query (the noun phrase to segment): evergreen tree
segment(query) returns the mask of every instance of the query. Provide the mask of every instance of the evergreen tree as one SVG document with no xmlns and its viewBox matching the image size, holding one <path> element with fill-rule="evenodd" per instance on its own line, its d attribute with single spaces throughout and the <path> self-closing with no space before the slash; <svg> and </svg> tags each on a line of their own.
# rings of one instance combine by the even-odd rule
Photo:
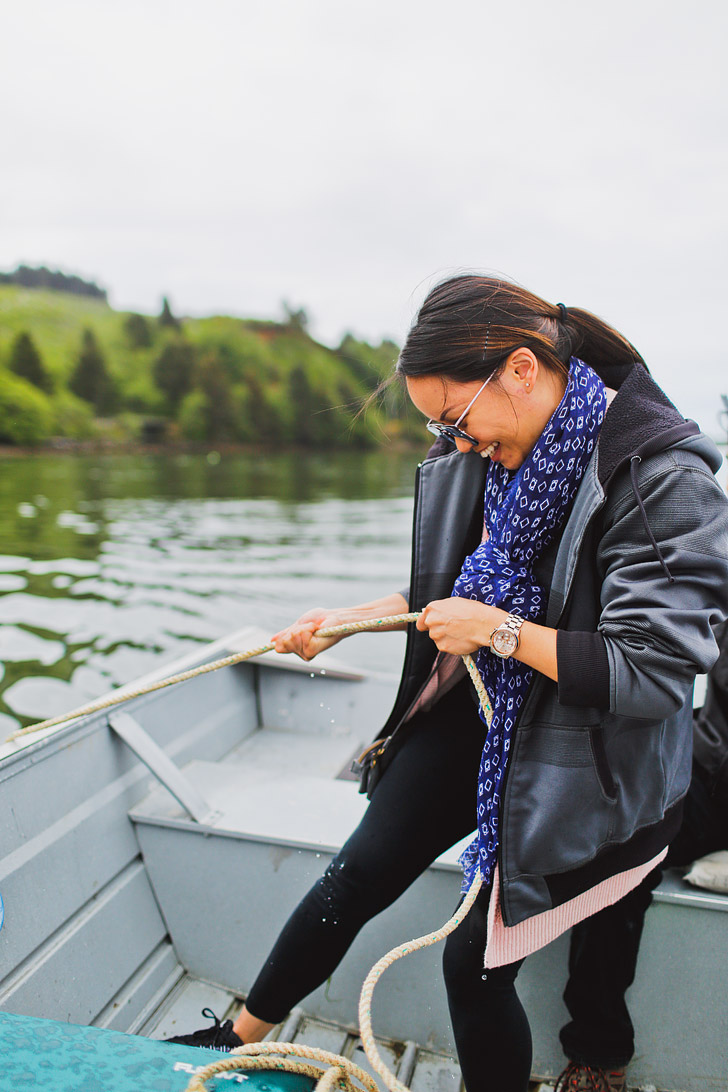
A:
<svg viewBox="0 0 728 1092">
<path fill-rule="evenodd" d="M 208 411 L 208 434 L 210 439 L 235 439 L 236 424 L 231 395 L 231 385 L 225 369 L 212 353 L 201 361 L 197 376 L 197 384 L 206 396 Z"/>
<path fill-rule="evenodd" d="M 323 395 L 313 387 L 302 365 L 297 365 L 290 372 L 288 388 L 289 403 L 292 408 L 291 440 L 295 443 L 304 446 L 331 446 L 340 420 Z"/>
<path fill-rule="evenodd" d="M 125 335 L 130 346 L 134 349 L 151 347 L 153 340 L 151 328 L 147 318 L 141 314 L 131 313 L 126 318 L 123 325 Z"/>
<path fill-rule="evenodd" d="M 213 351 L 209 352 L 200 361 L 195 372 L 195 389 L 186 399 L 182 410 L 183 428 L 189 435 L 193 434 L 196 439 L 208 441 L 231 440 L 239 438 L 239 423 L 236 419 L 235 401 L 232 387 L 225 369 Z M 184 419 L 192 409 L 195 416 L 194 427 L 190 427 L 193 423 Z"/>
<path fill-rule="evenodd" d="M 10 370 L 20 377 L 26 380 L 44 392 L 48 393 L 52 392 L 53 384 L 51 378 L 44 365 L 41 357 L 30 334 L 23 330 L 16 337 L 11 348 L 9 363 Z"/>
<path fill-rule="evenodd" d="M 287 301 L 283 301 L 284 320 L 285 324 L 292 330 L 303 332 L 307 330 L 309 323 L 309 316 L 304 308 L 294 309 Z"/>
<path fill-rule="evenodd" d="M 271 396 L 269 391 L 265 388 L 258 375 L 251 373 L 246 376 L 245 383 L 247 394 L 248 420 L 246 421 L 249 437 L 267 444 L 273 444 L 291 440 L 287 423 L 279 405 Z"/>
<path fill-rule="evenodd" d="M 299 364 L 290 372 L 289 383 L 289 395 L 293 416 L 291 437 L 294 443 L 308 446 L 312 444 L 314 431 L 312 417 L 314 410 L 313 394 L 307 377 L 303 368 Z"/>
<path fill-rule="evenodd" d="M 48 397 L 27 381 L 6 373 L 0 383 L 0 443 L 8 443 L 20 445 L 36 445 L 47 439 L 52 433 L 54 422 L 54 415 Z"/>
<path fill-rule="evenodd" d="M 175 329 L 179 329 L 181 325 L 180 321 L 173 315 L 167 296 L 166 295 L 163 299 L 162 310 L 159 316 L 158 321 L 161 326 Z"/>
<path fill-rule="evenodd" d="M 186 341 L 180 339 L 166 343 L 153 366 L 153 376 L 155 384 L 165 395 L 174 414 L 180 402 L 191 388 L 195 363 L 195 355 L 193 347 Z"/>
<path fill-rule="evenodd" d="M 110 414 L 114 411 L 117 402 L 115 387 L 106 367 L 105 359 L 94 334 L 90 327 L 83 330 L 81 352 L 69 382 L 70 390 L 80 398 L 93 405 L 98 415 L 102 416 Z"/>
</svg>

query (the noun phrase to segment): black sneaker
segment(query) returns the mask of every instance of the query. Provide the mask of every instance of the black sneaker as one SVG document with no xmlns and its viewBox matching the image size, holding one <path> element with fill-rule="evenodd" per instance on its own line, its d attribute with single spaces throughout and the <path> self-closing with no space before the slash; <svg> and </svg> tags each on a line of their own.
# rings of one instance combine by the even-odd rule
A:
<svg viewBox="0 0 728 1092">
<path fill-rule="evenodd" d="M 206 1008 L 201 1011 L 203 1016 L 214 1021 L 214 1025 L 189 1034 L 172 1037 L 164 1041 L 176 1044 L 213 1049 L 223 1052 L 230 1052 L 234 1049 L 244 1045 L 242 1040 L 233 1030 L 233 1022 L 229 1019 L 222 1024 L 211 1009 Z"/>
</svg>

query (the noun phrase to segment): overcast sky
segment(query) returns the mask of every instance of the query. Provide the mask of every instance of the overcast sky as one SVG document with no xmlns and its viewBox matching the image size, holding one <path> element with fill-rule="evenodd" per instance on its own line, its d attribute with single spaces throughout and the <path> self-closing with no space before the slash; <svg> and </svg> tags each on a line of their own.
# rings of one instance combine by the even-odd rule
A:
<svg viewBox="0 0 728 1092">
<path fill-rule="evenodd" d="M 503 273 L 552 301 L 586 307 L 610 320 L 636 344 L 679 407 L 715 434 L 719 392 L 728 390 L 724 336 L 726 284 L 726 63 L 728 7 L 724 2 L 534 0 L 524 3 L 316 0 L 124 0 L 43 0 L 6 3 L 0 17 L 0 268 L 42 263 L 99 279 L 115 307 L 155 313 L 165 293 L 178 313 L 278 316 L 282 298 L 310 311 L 313 334 L 332 344 L 348 329 L 373 341 L 388 335 L 401 342 L 426 288 L 446 274 L 465 269 Z"/>
</svg>

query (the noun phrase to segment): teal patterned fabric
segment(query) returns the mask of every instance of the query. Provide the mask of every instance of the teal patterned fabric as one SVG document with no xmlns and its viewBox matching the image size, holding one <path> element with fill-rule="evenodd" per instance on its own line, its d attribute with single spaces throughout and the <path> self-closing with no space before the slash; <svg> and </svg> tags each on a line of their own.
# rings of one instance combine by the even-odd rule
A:
<svg viewBox="0 0 728 1092">
<path fill-rule="evenodd" d="M 4 1013 L 0 1013 L 0 1089 L 15 1092 L 166 1092 L 183 1092 L 196 1070 L 230 1056 L 217 1051 L 177 1045 L 111 1031 Z M 251 1092 L 311 1092 L 315 1082 L 308 1077 L 272 1071 L 224 1073 L 207 1083 L 211 1092 L 231 1091 L 243 1085 Z"/>
</svg>

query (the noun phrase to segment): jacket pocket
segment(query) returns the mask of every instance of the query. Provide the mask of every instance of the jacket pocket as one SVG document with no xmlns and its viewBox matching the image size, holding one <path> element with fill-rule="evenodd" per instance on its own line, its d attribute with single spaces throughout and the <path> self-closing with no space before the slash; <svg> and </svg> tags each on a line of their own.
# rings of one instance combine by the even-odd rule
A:
<svg viewBox="0 0 728 1092">
<path fill-rule="evenodd" d="M 595 771 L 604 795 L 610 800 L 615 800 L 617 795 L 617 786 L 610 769 L 604 739 L 604 731 L 600 728 L 589 728 L 588 732 Z"/>
<path fill-rule="evenodd" d="M 616 792 L 599 729 L 594 727 L 568 728 L 541 723 L 519 733 L 518 744 L 513 764 L 508 774 L 503 846 L 509 875 L 523 874 L 540 875 L 571 869 L 592 859 L 599 849 L 611 840 L 615 814 Z"/>
</svg>

